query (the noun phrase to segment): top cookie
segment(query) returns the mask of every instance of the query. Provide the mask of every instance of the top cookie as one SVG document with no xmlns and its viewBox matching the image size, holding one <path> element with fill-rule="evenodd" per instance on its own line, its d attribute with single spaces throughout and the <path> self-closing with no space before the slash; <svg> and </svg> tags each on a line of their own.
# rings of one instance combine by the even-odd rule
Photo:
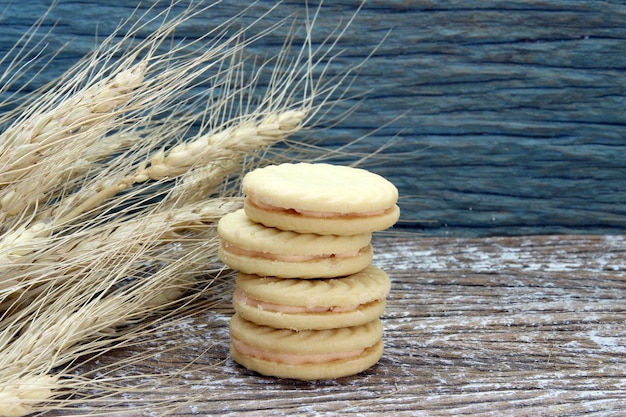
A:
<svg viewBox="0 0 626 417">
<path fill-rule="evenodd" d="M 399 209 L 397 205 L 398 193 L 397 188 L 390 182 L 381 176 L 362 169 L 321 163 L 287 163 L 257 169 L 245 175 L 243 181 L 243 191 L 247 198 L 244 206 L 247 216 L 252 220 L 271 227 L 305 233 L 348 235 L 378 231 L 392 226 L 399 219 Z"/>
</svg>

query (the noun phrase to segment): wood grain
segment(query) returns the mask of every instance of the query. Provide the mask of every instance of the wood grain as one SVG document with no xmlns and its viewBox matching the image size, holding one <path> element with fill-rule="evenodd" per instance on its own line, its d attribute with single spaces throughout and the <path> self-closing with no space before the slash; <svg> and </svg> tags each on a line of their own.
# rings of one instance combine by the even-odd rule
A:
<svg viewBox="0 0 626 417">
<path fill-rule="evenodd" d="M 379 364 L 360 375 L 327 382 L 297 382 L 259 376 L 233 363 L 228 356 L 228 321 L 233 311 L 227 299 L 233 283 L 227 285 L 223 302 L 174 327 L 172 332 L 133 348 L 121 349 L 87 366 L 105 375 L 104 365 L 139 354 L 147 356 L 144 361 L 115 372 L 118 376 L 142 375 L 145 391 L 121 395 L 118 413 L 133 416 L 155 414 L 161 409 L 151 401 L 164 398 L 174 403 L 162 406 L 176 416 L 209 415 L 394 415 L 440 416 L 469 414 L 491 416 L 570 416 L 577 415 L 620 416 L 626 408 L 626 279 L 626 236 L 603 237 L 585 236 L 502 237 L 478 239 L 395 237 L 375 238 L 375 263 L 392 276 L 392 287 L 383 321 L 385 329 L 385 353 Z"/>
</svg>

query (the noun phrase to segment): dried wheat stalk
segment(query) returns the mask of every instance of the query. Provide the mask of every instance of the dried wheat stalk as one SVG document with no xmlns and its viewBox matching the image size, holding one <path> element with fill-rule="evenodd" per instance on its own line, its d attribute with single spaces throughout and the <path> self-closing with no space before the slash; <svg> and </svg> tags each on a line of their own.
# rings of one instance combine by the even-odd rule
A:
<svg viewBox="0 0 626 417">
<path fill-rule="evenodd" d="M 223 296 L 211 286 L 223 268 L 215 262 L 218 245 L 215 229 L 219 218 L 240 205 L 238 181 L 246 170 L 266 162 L 268 147 L 314 125 L 339 100 L 349 84 L 351 68 L 336 76 L 327 76 L 325 69 L 345 28 L 341 28 L 318 47 L 312 48 L 311 36 L 317 14 L 308 20 L 303 45 L 294 47 L 288 39 L 282 53 L 247 75 L 242 52 L 259 37 L 244 38 L 241 31 L 228 33 L 237 17 L 195 41 L 165 45 L 178 26 L 208 9 L 197 6 L 170 17 L 171 7 L 154 17 L 145 16 L 132 24 L 121 40 L 113 35 L 105 39 L 97 50 L 53 84 L 1 117 L 0 122 L 7 126 L 0 136 L 0 275 L 0 416 L 17 416 L 36 411 L 69 407 L 81 396 L 87 400 L 91 389 L 97 389 L 104 397 L 119 388 L 107 382 L 71 373 L 87 355 L 98 355 L 117 346 L 127 345 L 191 311 L 195 303 Z M 268 70 L 271 74 L 266 94 L 255 97 L 257 79 Z M 134 36 L 156 21 L 158 28 L 141 42 L 133 42 Z M 212 86 L 197 92 L 197 85 Z M 295 48 L 295 59 L 287 53 Z"/>
</svg>

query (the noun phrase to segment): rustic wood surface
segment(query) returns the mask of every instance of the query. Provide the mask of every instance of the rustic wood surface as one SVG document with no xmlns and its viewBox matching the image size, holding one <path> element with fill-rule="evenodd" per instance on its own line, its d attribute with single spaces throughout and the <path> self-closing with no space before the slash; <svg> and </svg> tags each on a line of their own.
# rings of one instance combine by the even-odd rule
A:
<svg viewBox="0 0 626 417">
<path fill-rule="evenodd" d="M 338 46 L 347 52 L 330 70 L 336 73 L 361 60 L 384 39 L 377 52 L 362 66 L 352 91 L 367 97 L 354 114 L 335 128 L 315 134 L 330 148 L 363 135 L 371 135 L 352 151 L 369 152 L 390 141 L 396 141 L 371 168 L 391 179 L 401 189 L 402 225 L 421 229 L 423 234 L 466 236 L 577 233 L 591 234 L 624 233 L 626 226 L 626 183 L 624 179 L 626 140 L 626 4 L 621 1 L 564 1 L 368 0 Z M 90 50 L 138 6 L 140 12 L 158 2 L 133 0 L 98 2 L 82 0 L 59 0 L 40 32 L 52 32 L 46 43 L 48 52 L 64 48 L 54 62 L 33 82 L 34 87 L 56 76 Z M 33 22 L 47 11 L 50 0 L 19 0 L 0 8 L 0 53 L 6 53 Z M 177 32 L 178 39 L 194 38 L 242 10 L 245 4 L 237 0 L 224 0 Z M 324 1 L 314 34 L 316 42 L 357 10 L 360 0 Z M 305 15 L 305 1 L 286 1 L 249 32 L 250 36 L 282 18 Z M 288 25 L 250 47 L 250 59 L 277 53 L 289 29 Z M 279 2 L 274 0 L 258 0 L 237 23 L 243 27 Z M 186 0 L 176 10 L 183 10 Z"/>
<path fill-rule="evenodd" d="M 566 236 L 471 238 L 423 238 L 412 236 L 376 237 L 374 263 L 389 272 L 393 283 L 384 317 L 386 353 L 377 365 L 360 375 L 326 382 L 298 382 L 259 376 L 235 364 L 228 356 L 228 321 L 233 312 L 228 299 L 233 285 L 226 286 L 224 302 L 176 326 L 172 332 L 138 347 L 121 349 L 92 363 L 89 367 L 108 377 L 141 375 L 146 392 L 125 393 L 121 400 L 129 415 L 155 415 L 166 409 L 172 415 L 413 415 L 420 416 L 471 415 L 500 416 L 622 416 L 626 407 L 626 236 Z M 125 367 L 115 375 L 105 375 L 106 364 L 134 355 L 146 355 L 144 362 Z M 174 401 L 175 407 L 150 405 L 145 401 L 158 398 Z"/>
</svg>

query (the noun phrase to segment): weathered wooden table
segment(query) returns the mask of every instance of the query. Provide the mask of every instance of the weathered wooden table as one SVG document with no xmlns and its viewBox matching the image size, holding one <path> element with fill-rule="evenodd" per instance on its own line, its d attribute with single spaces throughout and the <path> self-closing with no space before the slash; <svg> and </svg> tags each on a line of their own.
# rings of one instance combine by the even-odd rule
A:
<svg viewBox="0 0 626 417">
<path fill-rule="evenodd" d="M 552 236 L 467 239 L 457 238 L 425 238 L 412 235 L 375 238 L 375 263 L 388 272 L 393 282 L 384 319 L 386 352 L 377 365 L 359 376 L 324 382 L 301 382 L 263 377 L 241 368 L 228 357 L 228 321 L 232 313 L 228 297 L 231 288 L 224 289 L 224 301 L 175 326 L 172 331 L 141 346 L 119 350 L 90 364 L 105 376 L 108 362 L 127 359 L 132 354 L 146 355 L 144 361 L 107 376 L 140 375 L 145 390 L 126 393 L 110 402 L 121 401 L 131 415 L 151 415 L 166 411 L 172 415 L 420 415 L 567 416 L 576 415 L 621 416 L 626 408 L 626 236 Z M 174 402 L 160 405 L 148 403 L 158 398 Z"/>
</svg>

